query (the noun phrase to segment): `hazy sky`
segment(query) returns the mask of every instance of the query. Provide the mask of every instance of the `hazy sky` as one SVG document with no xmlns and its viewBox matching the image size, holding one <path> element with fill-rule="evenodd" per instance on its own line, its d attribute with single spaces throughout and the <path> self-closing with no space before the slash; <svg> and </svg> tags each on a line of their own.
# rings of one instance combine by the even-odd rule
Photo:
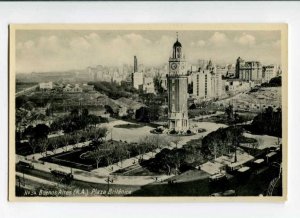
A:
<svg viewBox="0 0 300 218">
<path fill-rule="evenodd" d="M 176 40 L 176 31 L 109 31 L 53 30 L 49 31 L 41 30 L 18 30 L 16 33 L 16 68 L 17 72 L 36 72 L 59 71 L 74 69 L 81 69 L 91 66 L 97 65 L 120 66 L 124 64 L 133 64 L 133 56 L 136 55 L 139 62 L 147 66 L 158 66 L 167 63 L 172 51 L 173 44 Z M 262 64 L 280 64 L 281 55 L 280 40 L 280 31 L 196 31 L 179 31 L 179 40 L 182 44 L 184 53 L 188 62 L 195 63 L 199 59 L 211 59 L 216 63 L 234 63 L 239 56 L 246 60 L 257 60 L 262 62 Z"/>
</svg>

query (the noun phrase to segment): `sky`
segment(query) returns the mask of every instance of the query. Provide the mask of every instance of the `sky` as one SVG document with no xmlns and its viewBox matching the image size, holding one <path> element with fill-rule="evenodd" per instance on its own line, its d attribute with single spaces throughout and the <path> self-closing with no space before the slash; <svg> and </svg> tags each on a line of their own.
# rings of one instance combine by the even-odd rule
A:
<svg viewBox="0 0 300 218">
<path fill-rule="evenodd" d="M 121 66 L 125 64 L 133 65 L 133 55 L 137 56 L 139 64 L 143 64 L 146 66 L 159 66 L 167 63 L 172 51 L 172 47 L 176 39 L 176 31 L 152 30 L 148 31 L 126 30 L 95 30 L 91 31 L 85 30 L 16 30 L 16 69 L 17 73 L 64 71 L 78 69 L 83 69 L 89 66 L 103 65 L 106 66 Z M 227 64 L 234 63 L 239 56 L 248 61 L 256 60 L 262 62 L 262 64 L 280 64 L 281 54 L 281 48 L 280 31 L 242 31 L 238 30 L 224 31 L 188 30 L 190 31 L 179 31 L 178 36 L 181 43 L 187 61 L 192 64 L 197 62 L 198 59 L 212 60 L 217 64 Z"/>
</svg>

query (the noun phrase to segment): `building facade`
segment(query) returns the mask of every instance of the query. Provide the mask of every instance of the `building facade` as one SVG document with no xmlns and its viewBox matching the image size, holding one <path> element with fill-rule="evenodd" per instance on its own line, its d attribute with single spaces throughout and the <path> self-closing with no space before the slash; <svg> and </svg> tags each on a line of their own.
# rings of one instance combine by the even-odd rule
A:
<svg viewBox="0 0 300 218">
<path fill-rule="evenodd" d="M 230 94 L 235 94 L 240 92 L 247 91 L 254 87 L 254 82 L 252 81 L 246 81 L 236 78 L 232 78 L 234 79 L 226 79 L 225 82 L 225 91 Z"/>
<path fill-rule="evenodd" d="M 143 91 L 147 93 L 155 93 L 155 91 L 154 82 L 152 77 L 144 77 L 143 84 Z"/>
<path fill-rule="evenodd" d="M 39 83 L 39 88 L 42 89 L 53 89 L 53 82 L 41 82 L 43 83 Z"/>
<path fill-rule="evenodd" d="M 263 82 L 267 82 L 267 84 L 270 80 L 278 75 L 279 68 L 277 66 L 273 65 L 269 65 L 267 66 L 263 66 L 262 71 L 263 78 Z"/>
<path fill-rule="evenodd" d="M 245 81 L 253 81 L 256 83 L 262 83 L 262 66 L 260 62 L 256 61 L 245 61 L 241 58 L 239 57 L 236 62 L 236 72 L 235 77 Z"/>
<path fill-rule="evenodd" d="M 133 79 L 132 84 L 133 82 L 133 87 L 138 90 L 144 89 L 143 88 L 143 72 L 135 72 L 136 73 L 133 73 L 132 77 Z"/>
<path fill-rule="evenodd" d="M 184 132 L 189 129 L 188 108 L 188 80 L 187 75 L 186 62 L 182 52 L 182 47 L 181 43 L 177 40 L 173 46 L 173 50 L 172 57 L 169 58 L 169 73 L 167 78 L 168 92 L 168 125 L 170 130 L 174 130 L 178 132 Z"/>
<path fill-rule="evenodd" d="M 217 98 L 221 96 L 222 96 L 223 92 L 222 77 L 222 73 L 219 71 L 217 71 L 215 65 L 213 65 L 211 61 L 207 61 L 207 65 L 200 66 L 197 72 L 192 72 L 193 92 L 193 96 L 197 98 L 198 99 L 208 99 Z"/>
</svg>

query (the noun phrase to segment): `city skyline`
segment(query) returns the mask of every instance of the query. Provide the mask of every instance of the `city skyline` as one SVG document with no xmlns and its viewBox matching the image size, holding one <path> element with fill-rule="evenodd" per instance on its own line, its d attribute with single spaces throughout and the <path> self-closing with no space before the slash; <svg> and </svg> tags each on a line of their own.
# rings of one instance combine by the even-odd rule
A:
<svg viewBox="0 0 300 218">
<path fill-rule="evenodd" d="M 101 65 L 108 66 L 121 66 L 125 64 L 133 65 L 133 56 L 137 56 L 140 62 L 147 66 L 160 66 L 167 63 L 168 58 L 172 55 L 170 47 L 176 39 L 176 31 L 153 30 L 145 31 L 114 30 L 90 31 L 82 30 L 78 31 L 70 30 L 18 30 L 16 36 L 16 73 L 46 72 L 53 71 L 62 71 L 78 69 L 83 69 L 89 66 Z M 179 31 L 179 40 L 182 42 L 184 55 L 189 63 L 194 64 L 200 59 L 210 59 L 219 64 L 234 63 L 239 55 L 247 60 L 258 60 L 265 64 L 281 64 L 281 46 L 280 31 L 215 31 L 199 30 L 197 31 Z"/>
</svg>

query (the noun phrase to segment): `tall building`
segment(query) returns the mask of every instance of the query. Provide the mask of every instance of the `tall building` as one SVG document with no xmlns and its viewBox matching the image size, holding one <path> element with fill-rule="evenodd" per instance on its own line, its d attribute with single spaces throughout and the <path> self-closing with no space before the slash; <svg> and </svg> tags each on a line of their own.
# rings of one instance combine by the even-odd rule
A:
<svg viewBox="0 0 300 218">
<path fill-rule="evenodd" d="M 138 57 L 134 56 L 134 73 L 137 72 L 138 72 L 138 65 L 137 58 Z"/>
<path fill-rule="evenodd" d="M 143 72 L 135 72 L 132 77 L 133 79 L 133 86 L 134 88 L 139 90 L 142 89 L 143 89 Z"/>
<path fill-rule="evenodd" d="M 198 71 L 192 73 L 193 89 L 193 95 L 200 100 L 201 99 L 208 99 L 220 97 L 223 94 L 222 89 L 222 72 L 221 72 L 217 70 L 215 64 L 214 66 L 211 60 L 207 62 L 206 61 L 206 65 L 201 65 L 198 70 Z"/>
<path fill-rule="evenodd" d="M 247 62 L 242 59 L 239 57 L 236 62 L 236 78 L 238 78 L 245 81 L 253 81 L 256 83 L 261 83 L 262 81 L 262 66 L 260 62 L 256 61 L 249 61 Z"/>
<path fill-rule="evenodd" d="M 155 93 L 155 91 L 154 82 L 152 77 L 144 77 L 143 84 L 143 91 L 147 93 Z"/>
<path fill-rule="evenodd" d="M 143 89 L 143 76 L 144 78 L 143 72 L 138 72 L 138 65 L 137 58 L 138 57 L 134 56 L 134 67 L 132 75 L 132 84 L 134 88 L 139 90 L 142 89 Z"/>
<path fill-rule="evenodd" d="M 186 131 L 189 129 L 188 110 L 188 80 L 187 75 L 186 62 L 182 52 L 182 46 L 177 37 L 177 41 L 174 43 L 172 57 L 169 58 L 169 73 L 167 78 L 168 92 L 168 123 L 169 129 L 173 129 L 180 132 L 182 131 Z"/>
<path fill-rule="evenodd" d="M 262 68 L 262 72 L 263 82 L 269 82 L 270 80 L 278 75 L 279 67 L 274 65 L 270 65 L 266 66 L 263 66 Z"/>
</svg>

